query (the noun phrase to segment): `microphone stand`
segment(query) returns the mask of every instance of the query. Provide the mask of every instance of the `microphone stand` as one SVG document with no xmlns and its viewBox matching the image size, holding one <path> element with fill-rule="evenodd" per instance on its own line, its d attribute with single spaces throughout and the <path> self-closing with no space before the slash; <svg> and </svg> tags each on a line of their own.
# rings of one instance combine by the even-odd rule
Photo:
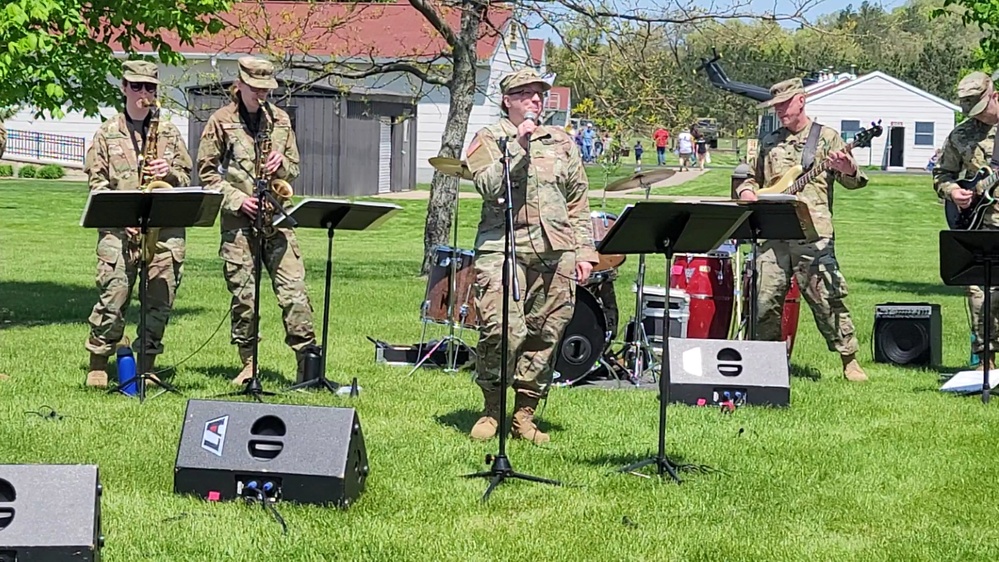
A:
<svg viewBox="0 0 999 562">
<path fill-rule="evenodd" d="M 487 501 L 493 490 L 508 477 L 532 482 L 561 485 L 558 481 L 520 473 L 514 471 L 506 453 L 506 438 L 508 430 L 506 425 L 507 393 L 508 386 L 509 302 L 511 292 L 515 301 L 520 302 L 519 282 L 514 269 L 516 265 L 516 255 L 513 230 L 513 217 L 512 186 L 509 167 L 510 155 L 508 144 L 508 139 L 504 137 L 498 141 L 502 154 L 503 173 L 505 188 L 504 199 L 499 202 L 505 205 L 504 259 L 502 273 L 502 288 L 503 292 L 502 309 L 500 417 L 499 426 L 499 452 L 495 456 L 487 455 L 486 462 L 491 464 L 490 470 L 465 475 L 466 478 L 484 478 L 492 479 L 481 501 Z"/>
<path fill-rule="evenodd" d="M 263 264 L 262 259 L 265 243 L 263 216 L 265 202 L 270 204 L 276 213 L 280 213 L 291 228 L 297 226 L 298 222 L 285 212 L 283 206 L 272 193 L 266 178 L 256 178 L 254 196 L 257 200 L 257 211 L 254 224 L 256 250 L 254 257 L 254 295 L 252 367 L 253 371 L 251 378 L 245 382 L 245 387 L 241 390 L 225 396 L 248 395 L 261 402 L 260 395 L 274 396 L 276 393 L 264 391 L 259 378 L 259 350 L 260 288 Z"/>
</svg>

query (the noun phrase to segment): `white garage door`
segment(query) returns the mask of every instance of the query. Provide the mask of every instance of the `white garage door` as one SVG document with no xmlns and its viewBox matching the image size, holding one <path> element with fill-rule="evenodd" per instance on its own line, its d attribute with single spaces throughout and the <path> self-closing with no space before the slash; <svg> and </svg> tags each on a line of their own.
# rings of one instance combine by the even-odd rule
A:
<svg viewBox="0 0 999 562">
<path fill-rule="evenodd" d="M 391 125 L 389 120 L 383 119 L 380 123 L 379 167 L 379 193 L 386 193 L 391 192 Z"/>
</svg>

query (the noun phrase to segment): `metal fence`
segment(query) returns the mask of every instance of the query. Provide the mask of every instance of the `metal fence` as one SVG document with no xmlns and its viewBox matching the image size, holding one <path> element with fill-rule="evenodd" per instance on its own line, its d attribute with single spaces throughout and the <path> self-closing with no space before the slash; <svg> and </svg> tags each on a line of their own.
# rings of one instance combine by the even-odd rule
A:
<svg viewBox="0 0 999 562">
<path fill-rule="evenodd" d="M 84 163 L 86 146 L 85 139 L 81 137 L 17 130 L 8 130 L 8 139 L 5 154 L 41 159 L 45 159 Z"/>
</svg>

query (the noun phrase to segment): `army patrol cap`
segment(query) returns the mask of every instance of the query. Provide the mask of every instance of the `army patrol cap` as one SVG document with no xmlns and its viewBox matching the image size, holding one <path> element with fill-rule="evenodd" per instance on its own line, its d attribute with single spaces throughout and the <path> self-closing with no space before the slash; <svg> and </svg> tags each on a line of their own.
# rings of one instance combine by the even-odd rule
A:
<svg viewBox="0 0 999 562">
<path fill-rule="evenodd" d="M 245 56 L 238 59 L 239 75 L 241 81 L 251 87 L 272 89 L 277 88 L 278 84 L 274 77 L 274 67 L 272 63 L 268 61 L 249 56 Z"/>
<path fill-rule="evenodd" d="M 531 84 L 539 84 L 543 87 L 543 91 L 547 91 L 551 89 L 551 85 L 544 81 L 540 75 L 533 69 L 526 68 L 508 74 L 503 77 L 500 82 L 500 86 L 501 94 L 505 95 L 511 90 Z"/>
<path fill-rule="evenodd" d="M 761 109 L 771 107 L 789 100 L 798 94 L 806 94 L 801 79 L 797 78 L 793 78 L 773 85 L 769 90 L 773 98 L 770 100 L 760 103 L 757 107 Z"/>
<path fill-rule="evenodd" d="M 957 92 L 963 112 L 969 117 L 973 117 L 981 113 L 985 110 L 994 91 L 992 80 L 989 76 L 982 72 L 973 72 L 962 79 L 959 83 Z"/>
<path fill-rule="evenodd" d="M 159 84 L 157 68 L 156 64 L 148 61 L 136 60 L 130 60 L 124 62 L 122 66 L 123 72 L 123 79 L 131 83 L 140 83 L 142 82 L 155 84 Z"/>
</svg>

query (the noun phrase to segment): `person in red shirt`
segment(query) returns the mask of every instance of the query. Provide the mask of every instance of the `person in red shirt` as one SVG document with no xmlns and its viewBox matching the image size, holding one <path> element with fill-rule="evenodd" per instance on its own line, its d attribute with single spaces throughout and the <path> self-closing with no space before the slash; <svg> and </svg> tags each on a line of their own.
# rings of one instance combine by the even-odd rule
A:
<svg viewBox="0 0 999 562">
<path fill-rule="evenodd" d="M 664 127 L 660 126 L 654 131 L 653 138 L 656 148 L 658 163 L 659 166 L 664 166 L 666 162 L 665 154 L 669 136 L 669 132 Z"/>
</svg>

